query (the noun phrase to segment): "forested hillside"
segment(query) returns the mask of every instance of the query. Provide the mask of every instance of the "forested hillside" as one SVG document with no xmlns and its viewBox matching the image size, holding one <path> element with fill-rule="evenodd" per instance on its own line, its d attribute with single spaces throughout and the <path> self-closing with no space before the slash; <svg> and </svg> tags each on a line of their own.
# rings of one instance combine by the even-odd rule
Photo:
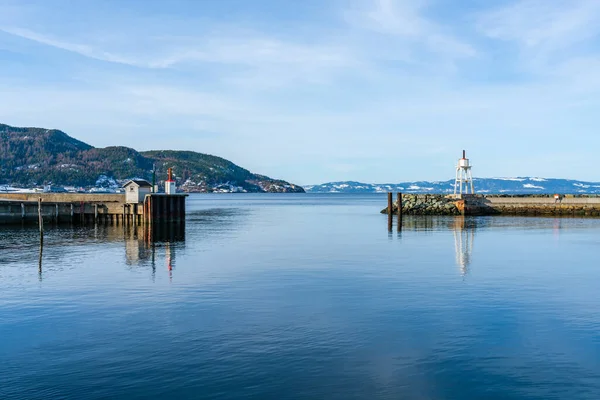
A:
<svg viewBox="0 0 600 400">
<path fill-rule="evenodd" d="M 70 136 L 59 130 L 36 128 L 21 128 L 0 124 L 0 184 L 7 184 L 31 187 L 51 183 L 55 185 L 94 186 L 99 178 L 104 176 L 118 180 L 124 180 L 136 177 L 151 180 L 153 167 L 156 168 L 157 181 L 165 180 L 167 168 L 172 167 L 180 186 L 187 191 L 194 192 L 231 191 L 266 192 L 303 192 L 302 188 L 284 181 L 274 180 L 265 176 L 254 174 L 223 158 L 189 151 L 174 151 L 170 150 L 150 151 L 141 153 L 131 148 L 119 146 L 100 148 L 95 148 Z"/>
</svg>

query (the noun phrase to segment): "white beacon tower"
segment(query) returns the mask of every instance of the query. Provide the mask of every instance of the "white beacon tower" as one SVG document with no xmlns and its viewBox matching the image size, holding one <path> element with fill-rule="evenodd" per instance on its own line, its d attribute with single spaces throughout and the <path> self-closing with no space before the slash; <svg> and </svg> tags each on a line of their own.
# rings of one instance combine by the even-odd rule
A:
<svg viewBox="0 0 600 400">
<path fill-rule="evenodd" d="M 466 153 L 463 149 L 463 157 L 458 160 L 458 164 L 456 168 L 456 178 L 454 188 L 454 195 L 469 194 L 469 188 L 470 190 L 470 194 L 474 194 L 473 182 L 471 170 L 471 166 L 469 161 L 466 157 Z"/>
<path fill-rule="evenodd" d="M 168 168 L 168 178 L 165 182 L 165 193 L 169 195 L 174 194 L 176 194 L 176 183 L 174 179 L 173 180 L 172 168 Z"/>
</svg>

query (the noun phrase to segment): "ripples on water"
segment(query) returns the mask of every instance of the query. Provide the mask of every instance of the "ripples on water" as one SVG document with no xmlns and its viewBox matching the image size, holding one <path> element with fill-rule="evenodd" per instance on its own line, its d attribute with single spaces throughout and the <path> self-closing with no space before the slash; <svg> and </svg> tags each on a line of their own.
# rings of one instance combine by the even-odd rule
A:
<svg viewBox="0 0 600 400">
<path fill-rule="evenodd" d="M 600 220 L 529 218 L 404 218 L 402 231 L 387 232 L 386 216 L 378 214 L 386 199 L 381 196 L 253 195 L 190 196 L 184 238 L 167 232 L 154 243 L 146 243 L 143 232 L 113 227 L 47 229 L 40 267 L 37 230 L 3 227 L 0 232 L 0 399 L 258 398 L 263 399 L 600 399 L 600 307 L 598 253 L 600 249 Z"/>
</svg>

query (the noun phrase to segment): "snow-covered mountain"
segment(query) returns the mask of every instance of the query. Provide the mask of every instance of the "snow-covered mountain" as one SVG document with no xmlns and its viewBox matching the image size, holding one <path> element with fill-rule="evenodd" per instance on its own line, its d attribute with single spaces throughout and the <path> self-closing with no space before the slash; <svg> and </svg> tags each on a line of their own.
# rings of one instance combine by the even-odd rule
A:
<svg viewBox="0 0 600 400">
<path fill-rule="evenodd" d="M 574 180 L 530 177 L 518 177 L 514 178 L 473 178 L 475 193 L 488 194 L 533 194 L 537 193 L 582 194 L 600 194 L 600 182 L 587 182 Z M 405 182 L 394 184 L 373 184 L 351 181 L 326 183 L 318 185 L 303 186 L 307 193 L 376 193 L 393 192 L 416 193 L 454 193 L 454 180 L 427 182 L 429 181 Z"/>
</svg>

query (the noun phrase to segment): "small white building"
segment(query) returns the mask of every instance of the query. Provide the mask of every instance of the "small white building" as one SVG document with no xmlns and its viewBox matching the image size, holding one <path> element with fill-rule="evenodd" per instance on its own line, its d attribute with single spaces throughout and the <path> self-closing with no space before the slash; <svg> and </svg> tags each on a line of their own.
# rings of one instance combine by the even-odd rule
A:
<svg viewBox="0 0 600 400">
<path fill-rule="evenodd" d="M 135 204 L 143 202 L 146 195 L 151 193 L 152 189 L 152 185 L 148 181 L 139 179 L 135 179 L 129 181 L 123 185 L 125 191 L 126 199 L 126 203 L 133 203 Z"/>
</svg>

